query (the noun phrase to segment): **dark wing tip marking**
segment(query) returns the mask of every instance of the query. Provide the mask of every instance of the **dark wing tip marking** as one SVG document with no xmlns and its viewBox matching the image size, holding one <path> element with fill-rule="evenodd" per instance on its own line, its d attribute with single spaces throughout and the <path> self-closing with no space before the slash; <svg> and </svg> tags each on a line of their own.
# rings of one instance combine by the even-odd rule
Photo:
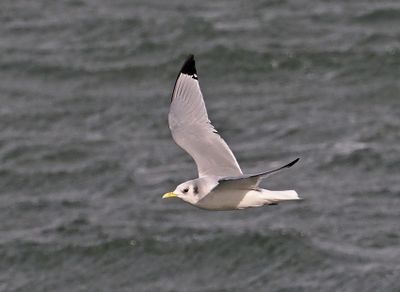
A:
<svg viewBox="0 0 400 292">
<path fill-rule="evenodd" d="M 259 173 L 255 174 L 244 175 L 233 177 L 225 177 L 218 180 L 218 184 L 219 183 L 226 181 L 229 181 L 239 179 L 244 179 L 258 177 L 264 178 L 271 174 L 278 172 L 283 169 L 288 168 L 289 168 L 295 164 L 301 159 L 299 158 L 296 159 L 288 164 L 285 165 L 276 169 Z"/>
<path fill-rule="evenodd" d="M 297 163 L 300 159 L 301 158 L 298 158 L 296 159 L 285 166 L 283 167 L 290 167 Z"/>
<path fill-rule="evenodd" d="M 186 74 L 197 78 L 197 73 L 195 65 L 194 55 L 192 54 L 190 55 L 189 55 L 182 67 L 180 73 Z"/>
<path fill-rule="evenodd" d="M 283 166 L 273 170 L 262 173 L 260 174 L 263 175 L 268 175 L 279 171 L 285 168 L 289 168 L 295 164 L 301 159 L 299 158 L 296 159 L 289 163 Z M 257 176 L 256 174 L 255 176 Z"/>
<path fill-rule="evenodd" d="M 192 54 L 190 54 L 183 65 L 176 79 L 174 87 L 171 98 L 171 102 L 172 102 L 174 95 L 175 90 L 180 74 L 186 74 L 197 80 L 197 73 L 195 65 L 194 55 Z"/>
</svg>

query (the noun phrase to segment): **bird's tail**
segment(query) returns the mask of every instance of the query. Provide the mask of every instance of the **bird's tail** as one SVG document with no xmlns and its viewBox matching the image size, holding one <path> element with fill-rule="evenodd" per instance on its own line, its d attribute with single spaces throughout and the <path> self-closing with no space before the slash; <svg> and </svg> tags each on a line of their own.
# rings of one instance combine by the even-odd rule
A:
<svg viewBox="0 0 400 292">
<path fill-rule="evenodd" d="M 262 191 L 264 197 L 267 202 L 276 203 L 281 202 L 279 201 L 296 200 L 300 200 L 300 199 L 296 191 L 292 190 L 278 191 L 272 191 L 264 189 Z"/>
</svg>

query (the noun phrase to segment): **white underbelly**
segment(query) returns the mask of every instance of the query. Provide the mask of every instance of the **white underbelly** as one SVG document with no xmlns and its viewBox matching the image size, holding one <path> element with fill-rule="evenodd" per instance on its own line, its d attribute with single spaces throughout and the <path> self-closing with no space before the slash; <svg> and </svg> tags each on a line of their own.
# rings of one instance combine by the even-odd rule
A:
<svg viewBox="0 0 400 292">
<path fill-rule="evenodd" d="M 204 209 L 213 210 L 230 210 L 261 206 L 267 203 L 264 197 L 262 191 L 248 190 L 221 190 L 212 192 L 206 196 L 196 204 L 196 206 Z"/>
</svg>

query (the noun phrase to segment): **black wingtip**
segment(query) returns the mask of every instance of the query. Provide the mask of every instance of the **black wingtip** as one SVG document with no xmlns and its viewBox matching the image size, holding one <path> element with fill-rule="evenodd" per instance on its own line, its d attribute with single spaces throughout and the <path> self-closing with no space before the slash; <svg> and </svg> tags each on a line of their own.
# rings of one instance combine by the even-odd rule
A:
<svg viewBox="0 0 400 292">
<path fill-rule="evenodd" d="M 286 167 L 290 167 L 297 163 L 300 159 L 301 158 L 298 158 L 296 159 L 288 164 L 287 163 Z"/>
<path fill-rule="evenodd" d="M 197 73 L 195 65 L 194 55 L 192 54 L 190 54 L 183 65 L 181 70 L 180 73 L 186 74 L 192 76 L 196 74 L 197 76 Z"/>
</svg>

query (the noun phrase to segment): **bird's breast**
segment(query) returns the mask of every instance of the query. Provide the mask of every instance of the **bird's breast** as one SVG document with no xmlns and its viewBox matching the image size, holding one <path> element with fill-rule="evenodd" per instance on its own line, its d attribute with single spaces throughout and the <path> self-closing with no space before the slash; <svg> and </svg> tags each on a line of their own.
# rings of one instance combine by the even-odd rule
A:
<svg viewBox="0 0 400 292">
<path fill-rule="evenodd" d="M 195 205 L 200 208 L 211 210 L 231 210 L 240 209 L 244 201 L 249 201 L 249 196 L 252 197 L 257 194 L 252 193 L 258 193 L 257 191 L 245 190 L 216 190 L 212 191 L 196 203 Z"/>
</svg>

